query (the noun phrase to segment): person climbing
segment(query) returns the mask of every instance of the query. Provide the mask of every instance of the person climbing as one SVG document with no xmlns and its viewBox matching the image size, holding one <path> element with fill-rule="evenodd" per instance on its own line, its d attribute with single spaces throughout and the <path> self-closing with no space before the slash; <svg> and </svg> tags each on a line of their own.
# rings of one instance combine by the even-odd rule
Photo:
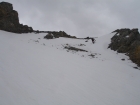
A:
<svg viewBox="0 0 140 105">
<path fill-rule="evenodd" d="M 95 43 L 95 39 L 93 38 L 91 38 L 93 45 Z"/>
</svg>

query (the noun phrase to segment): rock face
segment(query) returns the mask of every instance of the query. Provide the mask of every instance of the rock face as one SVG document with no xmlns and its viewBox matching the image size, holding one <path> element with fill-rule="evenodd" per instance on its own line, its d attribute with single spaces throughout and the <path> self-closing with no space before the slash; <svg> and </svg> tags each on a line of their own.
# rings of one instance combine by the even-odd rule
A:
<svg viewBox="0 0 140 105">
<path fill-rule="evenodd" d="M 0 30 L 3 30 L 16 33 L 24 33 L 33 32 L 33 31 L 32 27 L 28 27 L 27 25 L 23 25 L 19 23 L 18 12 L 14 10 L 13 11 L 13 7 L 12 4 L 11 4 L 7 2 L 1 2 L 0 5 Z"/>
<path fill-rule="evenodd" d="M 62 37 L 71 38 L 77 38 L 75 36 L 71 36 L 66 33 L 67 32 L 62 31 L 56 32 L 58 31 L 47 31 L 48 34 L 43 38 L 51 39 L 56 38 Z M 51 37 L 52 35 L 52 38 Z"/>
<path fill-rule="evenodd" d="M 111 38 L 111 44 L 110 42 L 109 48 L 111 48 L 111 49 L 116 51 L 120 53 L 125 53 L 129 56 L 131 60 L 140 66 L 140 35 L 137 28 L 131 30 L 129 29 L 118 29 L 113 32 L 113 33 L 117 33 Z"/>
</svg>

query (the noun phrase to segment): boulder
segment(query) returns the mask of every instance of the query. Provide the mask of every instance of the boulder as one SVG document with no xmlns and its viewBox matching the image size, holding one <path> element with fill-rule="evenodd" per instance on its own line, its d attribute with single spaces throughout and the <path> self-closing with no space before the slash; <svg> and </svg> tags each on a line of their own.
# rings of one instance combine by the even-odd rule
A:
<svg viewBox="0 0 140 105">
<path fill-rule="evenodd" d="M 55 37 L 50 33 L 49 33 L 43 38 L 49 39 L 53 39 Z"/>
</svg>

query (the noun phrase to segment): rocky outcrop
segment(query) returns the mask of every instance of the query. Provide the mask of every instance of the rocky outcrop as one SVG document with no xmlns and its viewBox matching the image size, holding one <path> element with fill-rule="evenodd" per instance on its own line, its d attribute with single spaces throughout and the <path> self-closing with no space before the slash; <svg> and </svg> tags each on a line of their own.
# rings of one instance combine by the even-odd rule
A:
<svg viewBox="0 0 140 105">
<path fill-rule="evenodd" d="M 19 23 L 18 12 L 14 10 L 13 11 L 13 7 L 12 4 L 11 4 L 7 2 L 1 2 L 0 5 L 0 30 L 3 30 L 16 33 L 24 33 L 33 32 L 33 31 L 32 27 L 28 27 L 27 25 L 23 25 Z"/>
<path fill-rule="evenodd" d="M 49 39 L 53 39 L 55 37 L 51 34 L 49 33 L 43 38 Z"/>
<path fill-rule="evenodd" d="M 137 28 L 131 30 L 129 29 L 118 29 L 113 32 L 113 33 L 117 33 L 111 38 L 111 43 L 109 44 L 109 48 L 111 48 L 113 50 L 117 51 L 119 53 L 126 53 L 126 55 L 128 55 L 132 61 L 139 65 L 140 67 L 140 35 Z"/>
<path fill-rule="evenodd" d="M 53 39 L 54 38 L 64 37 L 69 38 L 77 38 L 74 36 L 68 35 L 67 33 L 63 31 L 58 31 L 60 32 L 56 31 L 47 31 L 48 34 L 43 38 L 51 39 L 50 37 L 53 36 L 52 39 Z"/>
</svg>

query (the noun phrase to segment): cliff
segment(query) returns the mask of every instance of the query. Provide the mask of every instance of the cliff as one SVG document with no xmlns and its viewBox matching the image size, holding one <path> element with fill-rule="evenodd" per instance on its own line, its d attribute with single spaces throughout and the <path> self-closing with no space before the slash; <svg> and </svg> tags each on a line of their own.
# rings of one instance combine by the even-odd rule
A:
<svg viewBox="0 0 140 105">
<path fill-rule="evenodd" d="M 14 10 L 13 11 L 13 7 L 11 3 L 5 2 L 0 2 L 0 30 L 3 30 L 16 33 L 24 33 L 33 32 L 33 31 L 32 27 L 28 27 L 27 25 L 20 24 L 19 21 L 18 12 Z"/>
</svg>

